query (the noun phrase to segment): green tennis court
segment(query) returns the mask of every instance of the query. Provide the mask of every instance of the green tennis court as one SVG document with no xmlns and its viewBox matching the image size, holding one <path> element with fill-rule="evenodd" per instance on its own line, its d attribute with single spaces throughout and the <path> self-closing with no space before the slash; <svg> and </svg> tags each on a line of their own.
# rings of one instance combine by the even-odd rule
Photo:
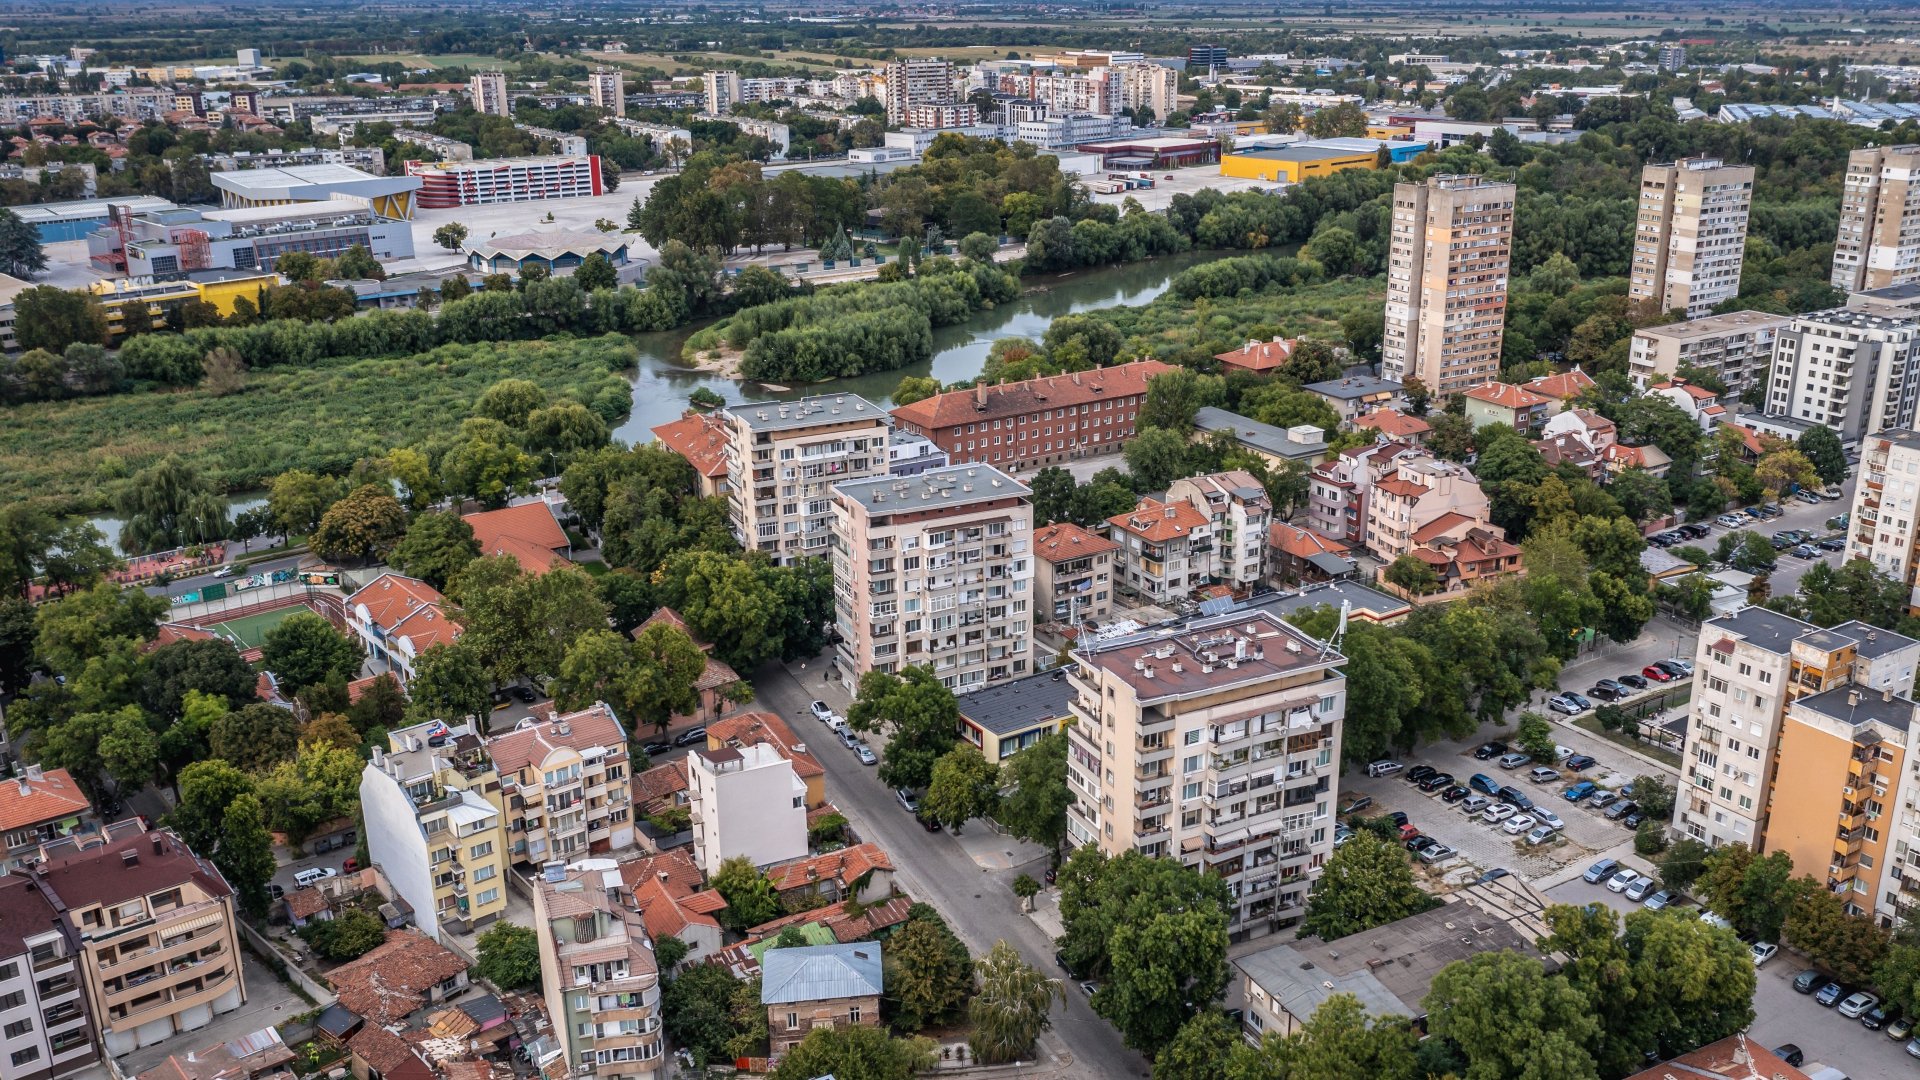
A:
<svg viewBox="0 0 1920 1080">
<path fill-rule="evenodd" d="M 263 645 L 266 634 L 281 622 L 294 614 L 312 611 L 307 606 L 295 604 L 285 608 L 262 612 L 216 623 L 205 623 L 206 628 L 236 641 L 241 649 L 259 648 Z"/>
</svg>

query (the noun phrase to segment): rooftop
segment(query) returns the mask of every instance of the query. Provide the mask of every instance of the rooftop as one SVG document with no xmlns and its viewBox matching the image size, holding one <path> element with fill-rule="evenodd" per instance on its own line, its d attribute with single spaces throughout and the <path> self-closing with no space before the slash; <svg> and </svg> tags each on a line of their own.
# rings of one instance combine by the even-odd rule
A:
<svg viewBox="0 0 1920 1080">
<path fill-rule="evenodd" d="M 212 897 L 228 897 L 232 891 L 217 867 L 193 853 L 171 830 L 147 830 L 143 819 L 135 817 L 104 828 L 99 843 L 88 837 L 89 847 L 70 841 L 48 846 L 43 878 L 70 911 L 94 905 L 114 905 L 190 882 Z"/>
<path fill-rule="evenodd" d="M 1104 536 L 1092 532 L 1074 523 L 1065 522 L 1042 527 L 1034 532 L 1033 541 L 1036 557 L 1052 563 L 1118 550 L 1119 545 Z"/>
<path fill-rule="evenodd" d="M 490 259 L 500 254 L 512 258 L 523 258 L 531 255 L 546 258 L 557 258 L 563 255 L 598 252 L 610 255 L 629 245 L 625 239 L 585 230 L 554 229 L 528 232 L 474 241 L 468 245 L 468 251 Z"/>
<path fill-rule="evenodd" d="M 780 716 L 768 711 L 750 711 L 711 722 L 707 727 L 707 737 L 710 743 L 745 746 L 770 745 L 792 763 L 796 775 L 803 779 L 824 775 L 824 770 L 807 745 Z"/>
<path fill-rule="evenodd" d="M 489 738 L 487 747 L 497 770 L 504 775 L 539 766 L 558 750 L 582 751 L 597 748 L 624 753 L 627 734 L 609 706 L 601 702 L 588 708 L 567 714 L 554 714 L 546 719 L 523 719 L 511 731 Z"/>
<path fill-rule="evenodd" d="M 1148 359 L 1092 370 L 982 386 L 967 390 L 947 391 L 895 409 L 891 414 L 897 419 L 926 431 L 1009 416 L 1028 414 L 1042 408 L 1055 408 L 1144 394 L 1151 377 L 1174 369 L 1161 361 Z"/>
<path fill-rule="evenodd" d="M 735 405 L 725 410 L 726 414 L 753 432 L 761 433 L 796 430 L 835 424 L 859 422 L 885 424 L 885 411 L 857 394 L 840 393 L 807 397 L 792 401 L 768 401 Z"/>
<path fill-rule="evenodd" d="M 1777 328 L 1787 325 L 1792 317 L 1751 310 L 1746 310 L 1706 316 L 1681 322 L 1637 329 L 1634 335 L 1683 341 L 1767 328 Z"/>
<path fill-rule="evenodd" d="M 1073 686 L 1059 672 L 1041 672 L 960 696 L 959 709 L 963 721 L 1000 736 L 1024 732 L 1043 724 L 1063 719 L 1069 715 L 1068 704 L 1074 696 Z"/>
<path fill-rule="evenodd" d="M 1876 723 L 1902 731 L 1907 731 L 1913 722 L 1916 702 L 1904 694 L 1896 694 L 1890 689 L 1877 692 L 1858 685 L 1842 685 L 1823 692 L 1795 699 L 1791 707 L 1795 710 L 1805 709 L 1833 718 L 1856 728 L 1869 723 Z"/>
<path fill-rule="evenodd" d="M 1201 618 L 1074 650 L 1075 660 L 1119 676 L 1143 703 L 1206 694 L 1321 668 L 1334 668 L 1346 659 L 1320 641 L 1295 628 L 1273 612 L 1257 609 Z"/>
<path fill-rule="evenodd" d="M 1352 421 L 1355 428 L 1373 430 L 1395 439 L 1406 439 L 1428 434 L 1433 430 L 1428 421 L 1382 406 Z"/>
<path fill-rule="evenodd" d="M 38 766 L 26 766 L 19 776 L 0 780 L 0 834 L 90 812 L 92 808 L 88 797 L 64 768 L 43 769 Z"/>
<path fill-rule="evenodd" d="M 875 843 L 867 842 L 847 848 L 785 863 L 768 869 L 767 873 L 777 892 L 785 892 L 806 886 L 820 879 L 829 879 L 847 885 L 876 870 L 892 872 L 895 868 L 886 852 Z"/>
<path fill-rule="evenodd" d="M 295 1055 L 281 1038 L 277 1029 L 270 1026 L 239 1038 L 181 1054 L 171 1054 L 163 1064 L 139 1076 L 136 1080 L 225 1080 L 257 1076 L 292 1061 Z"/>
<path fill-rule="evenodd" d="M 1193 530 L 1208 527 L 1212 523 L 1205 514 L 1184 500 L 1171 500 L 1164 503 L 1143 495 L 1134 510 L 1111 517 L 1108 522 L 1117 529 L 1155 543 L 1169 541 L 1190 535 Z"/>
<path fill-rule="evenodd" d="M 1512 409 L 1527 408 L 1547 404 L 1551 399 L 1516 385 L 1494 381 L 1466 390 L 1463 396 L 1498 406 Z"/>
<path fill-rule="evenodd" d="M 373 950 L 332 970 L 327 977 L 342 1004 L 368 1021 L 369 1025 L 376 1027 L 398 1022 L 427 1003 L 429 992 L 439 984 L 466 971 L 468 965 L 457 954 L 415 930 L 390 930 L 385 941 Z"/>
<path fill-rule="evenodd" d="M 727 476 L 726 450 L 728 439 L 724 422 L 713 414 L 690 412 L 680 419 L 651 429 L 655 437 L 667 448 L 687 459 L 699 474 L 710 478 Z"/>
<path fill-rule="evenodd" d="M 1030 496 L 1031 489 L 991 465 L 975 464 L 934 469 L 908 476 L 888 476 L 836 484 L 833 489 L 838 494 L 862 505 L 870 514 L 913 513 Z"/>
<path fill-rule="evenodd" d="M 1751 1040 L 1745 1031 L 1630 1075 L 1626 1080 L 1809 1080 L 1808 1074 L 1801 1069 L 1790 1065 L 1762 1044 Z"/>
<path fill-rule="evenodd" d="M 0 958 L 13 958 L 25 952 L 25 938 L 56 929 L 60 921 L 59 914 L 30 878 L 16 874 L 0 875 Z"/>
<path fill-rule="evenodd" d="M 1324 397 L 1342 400 L 1353 400 L 1381 394 L 1397 394 L 1403 391 L 1403 384 L 1397 381 L 1362 375 L 1305 384 L 1302 389 Z"/>
<path fill-rule="evenodd" d="M 1194 423 L 1197 430 L 1208 433 L 1231 429 L 1241 444 L 1272 455 L 1292 459 L 1317 459 L 1325 454 L 1327 446 L 1325 432 L 1316 426 L 1304 425 L 1283 429 L 1217 407 L 1205 406 L 1196 411 Z"/>
<path fill-rule="evenodd" d="M 881 946 L 877 943 L 823 945 L 770 949 L 762 957 L 762 1005 L 787 1004 L 881 995 L 884 985 Z"/>
<path fill-rule="evenodd" d="M 1793 641 L 1818 628 L 1811 624 L 1761 606 L 1751 605 L 1734 612 L 1707 620 L 1702 629 L 1702 637 L 1707 638 L 1717 629 L 1737 635 L 1748 644 L 1784 656 L 1790 652 Z"/>
<path fill-rule="evenodd" d="M 472 529 L 482 556 L 509 555 L 516 559 L 525 571 L 536 574 L 570 563 L 558 550 L 570 548 L 571 543 L 546 500 L 537 499 L 522 504 L 464 515 L 463 519 Z"/>
</svg>

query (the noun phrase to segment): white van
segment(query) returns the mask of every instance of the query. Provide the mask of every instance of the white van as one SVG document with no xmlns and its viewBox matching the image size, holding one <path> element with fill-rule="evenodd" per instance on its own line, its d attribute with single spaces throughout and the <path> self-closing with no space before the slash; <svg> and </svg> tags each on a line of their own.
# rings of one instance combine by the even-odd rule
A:
<svg viewBox="0 0 1920 1080">
<path fill-rule="evenodd" d="M 337 876 L 338 871 L 331 867 L 313 867 L 297 872 L 295 876 L 296 886 L 300 888 L 310 887 L 323 880 Z"/>
</svg>

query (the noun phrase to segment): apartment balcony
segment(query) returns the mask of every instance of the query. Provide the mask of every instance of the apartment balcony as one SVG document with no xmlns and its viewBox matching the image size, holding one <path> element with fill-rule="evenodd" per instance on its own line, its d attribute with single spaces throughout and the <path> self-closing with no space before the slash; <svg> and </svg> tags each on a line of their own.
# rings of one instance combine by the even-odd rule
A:
<svg viewBox="0 0 1920 1080">
<path fill-rule="evenodd" d="M 1863 847 L 1863 833 L 1855 831 L 1850 833 L 1842 833 L 1835 839 L 1833 851 L 1836 860 L 1850 860 L 1859 855 Z"/>
</svg>

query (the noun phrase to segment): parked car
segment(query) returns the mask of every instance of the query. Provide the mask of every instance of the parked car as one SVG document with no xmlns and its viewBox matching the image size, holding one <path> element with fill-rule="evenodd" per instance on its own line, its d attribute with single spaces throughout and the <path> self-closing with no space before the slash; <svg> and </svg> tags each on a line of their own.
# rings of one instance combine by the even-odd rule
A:
<svg viewBox="0 0 1920 1080">
<path fill-rule="evenodd" d="M 1617 893 L 1623 892 L 1641 876 L 1637 870 L 1623 866 L 1614 873 L 1605 883 L 1608 890 Z"/>
<path fill-rule="evenodd" d="M 1820 496 L 1816 493 L 1804 489 L 1794 493 L 1794 498 L 1808 504 L 1818 504 L 1821 500 Z"/>
<path fill-rule="evenodd" d="M 1502 802 L 1493 804 L 1486 809 L 1483 814 L 1483 819 L 1489 823 L 1500 823 L 1512 817 L 1517 813 L 1517 809 L 1510 804 Z"/>
<path fill-rule="evenodd" d="M 1616 859 L 1608 858 L 1603 858 L 1588 868 L 1583 875 L 1583 880 L 1588 883 L 1599 883 L 1608 878 L 1618 871 L 1620 864 Z"/>
<path fill-rule="evenodd" d="M 1437 845 L 1438 841 L 1432 837 L 1417 833 L 1404 841 L 1404 846 L 1408 851 L 1417 855 L 1430 847 Z"/>
<path fill-rule="evenodd" d="M 1581 694 L 1571 691 L 1563 691 L 1563 695 L 1578 705 L 1583 709 L 1592 709 L 1593 703 Z"/>
<path fill-rule="evenodd" d="M 1646 817 L 1645 813 L 1636 807 L 1634 811 L 1630 812 L 1621 819 L 1621 825 L 1630 830 L 1636 830 Z"/>
<path fill-rule="evenodd" d="M 1502 824 L 1503 830 L 1512 835 L 1521 835 L 1535 826 L 1536 822 L 1532 816 L 1527 814 L 1517 814 L 1506 819 Z"/>
<path fill-rule="evenodd" d="M 271 901 L 278 901 L 284 898 L 286 894 L 285 888 L 278 884 L 272 883 L 268 883 L 266 887 L 266 891 Z"/>
<path fill-rule="evenodd" d="M 1410 824 L 1400 824 L 1398 835 L 1400 840 L 1405 841 L 1411 839 L 1419 834 L 1417 827 Z"/>
<path fill-rule="evenodd" d="M 1836 488 L 1830 487 L 1818 492 L 1820 498 L 1830 501 L 1836 501 L 1843 498 L 1843 492 Z"/>
<path fill-rule="evenodd" d="M 1603 808 L 1617 801 L 1621 798 L 1617 793 L 1605 790 L 1599 790 L 1594 793 L 1591 798 L 1587 800 L 1589 806 L 1593 808 Z"/>
<path fill-rule="evenodd" d="M 1565 822 L 1552 809 L 1536 806 L 1530 810 L 1538 823 L 1555 830 L 1565 829 Z"/>
<path fill-rule="evenodd" d="M 1500 769 L 1511 770 L 1520 768 L 1531 763 L 1532 759 L 1528 754 L 1514 752 L 1502 756 L 1496 763 Z"/>
<path fill-rule="evenodd" d="M 1367 765 L 1367 776 L 1372 777 L 1378 777 L 1389 776 L 1402 771 L 1403 767 L 1399 762 L 1388 760 L 1379 760 Z"/>
<path fill-rule="evenodd" d="M 1661 910 L 1675 903 L 1679 899 L 1679 894 L 1673 890 L 1663 889 L 1645 898 L 1644 906 L 1649 910 Z"/>
<path fill-rule="evenodd" d="M 705 727 L 696 727 L 686 731 L 675 737 L 672 741 L 675 747 L 683 747 L 706 741 L 707 732 Z"/>
<path fill-rule="evenodd" d="M 1530 797 L 1515 787 L 1510 785 L 1502 787 L 1498 797 L 1522 810 L 1531 810 L 1534 804 Z"/>
<path fill-rule="evenodd" d="M 1592 696 L 1609 700 L 1613 700 L 1630 695 L 1631 691 L 1626 685 L 1617 680 L 1609 678 L 1602 678 L 1587 693 Z"/>
<path fill-rule="evenodd" d="M 1843 530 L 1848 527 L 1850 520 L 1850 514 L 1842 514 L 1830 518 L 1825 522 L 1825 526 L 1830 529 L 1839 530 Z"/>
<path fill-rule="evenodd" d="M 862 765 L 869 766 L 877 765 L 877 757 L 868 744 L 862 742 L 855 749 L 855 755 Z"/>
<path fill-rule="evenodd" d="M 1577 772 L 1593 767 L 1598 762 L 1593 757 L 1583 754 L 1574 754 L 1566 760 L 1565 767 Z"/>
<path fill-rule="evenodd" d="M 1805 559 L 1814 559 L 1820 557 L 1820 552 L 1812 545 L 1802 543 L 1793 548 L 1788 554 Z"/>
<path fill-rule="evenodd" d="M 1877 995 L 1860 990 L 1845 998 L 1837 1007 L 1839 1014 L 1851 1019 L 1857 1019 L 1880 1003 Z"/>
<path fill-rule="evenodd" d="M 1572 699 L 1570 695 L 1562 693 L 1548 699 L 1548 708 L 1552 711 L 1571 716 L 1578 715 L 1585 710 Z"/>
<path fill-rule="evenodd" d="M 1788 1065 L 1796 1068 L 1802 1065 L 1805 1060 L 1804 1053 L 1797 1044 L 1787 1043 L 1772 1049 L 1772 1053 Z"/>
<path fill-rule="evenodd" d="M 1499 741 L 1492 741 L 1481 744 L 1474 752 L 1473 757 L 1477 760 L 1488 760 L 1508 752 L 1507 744 Z"/>
<path fill-rule="evenodd" d="M 1432 766 L 1421 764 L 1407 770 L 1403 778 L 1410 782 L 1417 783 L 1437 774 L 1438 770 Z"/>
<path fill-rule="evenodd" d="M 1528 779 L 1537 784 L 1544 784 L 1557 782 L 1560 778 L 1559 770 L 1543 766 L 1539 766 L 1528 771 Z"/>
<path fill-rule="evenodd" d="M 1689 523 L 1678 527 L 1678 531 L 1690 539 L 1701 539 L 1711 534 L 1711 526 L 1704 523 Z"/>
<path fill-rule="evenodd" d="M 1626 674 L 1618 677 L 1617 681 L 1633 690 L 1644 690 L 1648 688 L 1648 681 L 1645 677 L 1635 674 Z"/>
<path fill-rule="evenodd" d="M 1655 682 L 1665 682 L 1673 680 L 1673 675 L 1656 664 L 1650 664 L 1642 669 L 1641 675 L 1648 680 Z"/>
<path fill-rule="evenodd" d="M 659 741 L 650 741 L 643 745 L 643 752 L 650 758 L 659 756 L 670 752 L 673 748 L 671 743 Z"/>
<path fill-rule="evenodd" d="M 1825 983 L 1826 977 L 1816 969 L 1805 969 L 1794 977 L 1792 984 L 1794 991 L 1803 994 L 1812 994 Z"/>
<path fill-rule="evenodd" d="M 895 789 L 896 800 L 909 812 L 917 814 L 919 810 L 919 804 L 917 798 L 909 788 L 901 787 Z"/>
<path fill-rule="evenodd" d="M 1905 1040 L 1911 1036 L 1914 1026 L 1914 1018 L 1902 1016 L 1894 1019 L 1886 1026 L 1885 1033 L 1891 1040 Z"/>
<path fill-rule="evenodd" d="M 1778 953 L 1778 945 L 1773 943 L 1758 942 L 1751 945 L 1750 952 L 1756 968 L 1763 966 Z"/>
<path fill-rule="evenodd" d="M 834 714 L 832 709 L 823 701 L 815 700 L 810 703 L 809 708 L 811 712 L 817 720 L 824 722 L 831 718 Z"/>
<path fill-rule="evenodd" d="M 1437 843 L 1419 852 L 1419 858 L 1425 863 L 1434 864 L 1457 855 L 1457 850 L 1447 845 Z"/>
<path fill-rule="evenodd" d="M 1453 774 L 1441 772 L 1427 778 L 1419 782 L 1418 787 L 1421 791 L 1431 793 L 1451 785 L 1454 780 Z"/>
<path fill-rule="evenodd" d="M 336 877 L 340 872 L 331 866 L 317 866 L 298 871 L 295 875 L 296 888 L 308 888 L 320 881 Z"/>
<path fill-rule="evenodd" d="M 1849 996 L 1847 988 L 1838 981 L 1829 981 L 1814 994 L 1815 1001 L 1824 1007 L 1835 1007 L 1845 997 Z"/>
<path fill-rule="evenodd" d="M 1338 813 L 1344 815 L 1358 812 L 1367 809 L 1373 805 L 1373 799 L 1369 796 L 1362 795 L 1351 799 L 1339 809 Z"/>
<path fill-rule="evenodd" d="M 1478 814 L 1491 805 L 1492 801 L 1487 796 L 1475 794 L 1469 796 L 1460 803 L 1460 809 L 1468 815 Z"/>
<path fill-rule="evenodd" d="M 1604 815 L 1608 820 L 1619 820 L 1637 811 L 1637 804 L 1630 801 L 1622 801 L 1610 806 L 1605 810 Z"/>
<path fill-rule="evenodd" d="M 919 813 L 914 815 L 925 831 L 937 833 L 942 831 L 942 825 L 938 820 L 924 813 Z"/>
<path fill-rule="evenodd" d="M 1674 678 L 1679 679 L 1689 677 L 1691 673 L 1691 665 L 1684 665 L 1676 660 L 1669 659 L 1656 661 L 1654 665 L 1665 671 Z"/>
<path fill-rule="evenodd" d="M 1457 784 L 1447 788 L 1440 796 L 1443 801 L 1450 804 L 1459 802 L 1467 798 L 1470 794 L 1470 789 L 1462 785 Z"/>
<path fill-rule="evenodd" d="M 1498 795 L 1501 785 L 1495 780 L 1489 776 L 1477 773 L 1469 778 L 1468 786 L 1473 789 L 1489 795 Z"/>
<path fill-rule="evenodd" d="M 1097 981 L 1088 980 L 1078 983 L 1078 987 L 1084 995 L 1090 998 L 1099 992 L 1100 987 Z"/>
<path fill-rule="evenodd" d="M 1750 509 L 1748 514 L 1757 516 L 1763 519 L 1773 519 L 1782 515 L 1783 511 L 1779 506 L 1764 504 Z"/>
<path fill-rule="evenodd" d="M 1745 525 L 1748 520 L 1744 514 L 1727 513 L 1721 515 L 1715 519 L 1715 523 L 1730 529 L 1736 529 Z"/>
<path fill-rule="evenodd" d="M 1333 847 L 1338 847 L 1351 840 L 1356 833 L 1351 827 L 1342 824 L 1336 827 L 1333 836 Z"/>
<path fill-rule="evenodd" d="M 1655 888 L 1655 879 L 1648 875 L 1640 875 L 1624 891 L 1625 896 L 1629 901 L 1639 902 L 1644 900 Z"/>
<path fill-rule="evenodd" d="M 1835 537 L 1819 540 L 1813 545 L 1818 549 L 1829 552 L 1837 552 L 1845 549 L 1847 543 L 1844 539 Z"/>
<path fill-rule="evenodd" d="M 1906 1043 L 1905 1050 L 1908 1055 L 1916 1058 L 1920 1058 L 1920 1037 L 1917 1037 Z"/>
<path fill-rule="evenodd" d="M 1483 873 L 1475 882 L 1479 884 L 1483 884 L 1509 876 L 1511 873 L 1507 868 L 1494 868 Z"/>
<path fill-rule="evenodd" d="M 1869 1030 L 1880 1030 L 1887 1023 L 1889 1015 L 1888 1010 L 1885 1005 L 1877 1005 L 1860 1016 L 1861 1025 Z"/>
<path fill-rule="evenodd" d="M 1394 811 L 1387 814 L 1388 819 L 1397 826 L 1403 828 L 1407 826 L 1410 820 L 1408 814 L 1403 811 Z"/>
<path fill-rule="evenodd" d="M 1571 786 L 1563 793 L 1563 797 L 1569 802 L 1578 803 L 1592 795 L 1598 790 L 1597 785 L 1590 781 L 1582 781 Z"/>
<path fill-rule="evenodd" d="M 1552 839 L 1556 831 L 1545 825 L 1536 825 L 1531 829 L 1527 831 L 1525 838 L 1526 844 L 1535 845 L 1545 843 Z"/>
</svg>

